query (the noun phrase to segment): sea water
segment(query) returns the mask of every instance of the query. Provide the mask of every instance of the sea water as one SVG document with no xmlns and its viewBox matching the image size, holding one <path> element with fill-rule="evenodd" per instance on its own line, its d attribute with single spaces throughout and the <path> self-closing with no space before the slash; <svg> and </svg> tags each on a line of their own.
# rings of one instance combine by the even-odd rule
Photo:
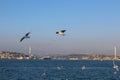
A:
<svg viewBox="0 0 120 80">
<path fill-rule="evenodd" d="M 0 80 L 120 80 L 120 71 L 117 71 L 113 69 L 113 61 L 107 61 L 89 60 L 77 60 L 73 61 L 67 60 L 0 60 Z M 120 66 L 120 61 L 117 61 L 117 65 Z M 83 70 L 82 71 L 82 66 L 85 65 L 85 69 Z"/>
</svg>

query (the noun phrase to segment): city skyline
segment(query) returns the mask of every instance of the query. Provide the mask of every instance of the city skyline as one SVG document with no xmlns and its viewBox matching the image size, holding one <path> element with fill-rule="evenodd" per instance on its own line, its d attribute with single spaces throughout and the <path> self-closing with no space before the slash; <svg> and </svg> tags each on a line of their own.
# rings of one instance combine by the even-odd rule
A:
<svg viewBox="0 0 120 80">
<path fill-rule="evenodd" d="M 114 52 L 114 47 L 115 45 L 117 49 L 117 53 L 119 56 L 120 50 L 120 22 L 120 10 L 119 12 L 120 4 L 119 6 L 120 1 L 118 0 L 83 0 L 34 0 L 36 1 L 28 0 L 22 0 L 18 1 L 14 0 L 4 0 L 6 1 L 1 0 L 0 3 L 0 12 L 1 10 L 0 17 L 0 46 L 0 50 L 7 51 L 19 52 L 24 53 L 28 53 L 28 47 L 31 46 L 32 48 L 32 53 L 37 54 L 68 54 L 79 54 L 84 53 L 84 54 L 88 53 L 107 54 L 113 54 Z M 26 39 L 22 42 L 21 43 L 19 42 L 21 37 L 25 35 L 27 32 L 31 32 L 30 37 L 30 39 Z M 62 30 L 66 30 L 65 36 L 56 35 L 56 32 Z"/>
</svg>

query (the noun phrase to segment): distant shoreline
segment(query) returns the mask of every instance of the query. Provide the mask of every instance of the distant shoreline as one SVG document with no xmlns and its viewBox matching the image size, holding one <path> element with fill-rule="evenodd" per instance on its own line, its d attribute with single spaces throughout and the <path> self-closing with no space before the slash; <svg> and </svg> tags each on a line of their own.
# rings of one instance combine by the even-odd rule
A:
<svg viewBox="0 0 120 80">
<path fill-rule="evenodd" d="M 114 60 L 114 55 L 102 54 L 75 54 L 61 55 L 52 55 L 48 56 L 50 55 L 45 56 L 41 56 L 30 54 L 27 55 L 23 53 L 11 52 L 5 51 L 7 52 L 3 51 L 3 53 L 1 50 L 0 55 L 0 59 L 17 59 L 18 60 L 27 59 L 25 60 L 30 59 L 45 60 L 101 60 L 99 61 L 106 60 Z M 116 60 L 120 60 L 120 55 L 119 57 L 118 55 Z"/>
</svg>

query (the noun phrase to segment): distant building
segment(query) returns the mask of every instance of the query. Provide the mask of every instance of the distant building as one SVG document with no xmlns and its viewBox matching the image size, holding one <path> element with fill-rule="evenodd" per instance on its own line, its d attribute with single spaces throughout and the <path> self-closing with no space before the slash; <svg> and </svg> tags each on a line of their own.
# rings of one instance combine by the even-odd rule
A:
<svg viewBox="0 0 120 80">
<path fill-rule="evenodd" d="M 78 60 L 78 58 L 76 57 L 70 57 L 69 60 Z"/>
<path fill-rule="evenodd" d="M 109 57 L 104 57 L 103 60 L 113 60 Z"/>
<path fill-rule="evenodd" d="M 21 56 L 19 57 L 15 58 L 19 60 L 23 59 L 25 59 Z"/>
<path fill-rule="evenodd" d="M 82 57 L 82 60 L 89 60 L 89 57 Z"/>
<path fill-rule="evenodd" d="M 41 59 L 46 60 L 51 60 L 51 57 L 49 56 L 44 56 L 42 57 L 41 58 Z"/>
</svg>

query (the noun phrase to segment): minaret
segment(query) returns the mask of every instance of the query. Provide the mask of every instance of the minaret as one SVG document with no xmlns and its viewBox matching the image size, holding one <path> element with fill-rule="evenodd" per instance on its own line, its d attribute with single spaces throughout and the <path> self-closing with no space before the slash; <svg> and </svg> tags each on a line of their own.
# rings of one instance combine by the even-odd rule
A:
<svg viewBox="0 0 120 80">
<path fill-rule="evenodd" d="M 117 59 L 116 56 L 116 46 L 114 46 L 114 59 L 116 60 Z"/>
<path fill-rule="evenodd" d="M 30 45 L 29 47 L 29 58 L 33 57 L 32 56 L 32 49 Z"/>
</svg>

